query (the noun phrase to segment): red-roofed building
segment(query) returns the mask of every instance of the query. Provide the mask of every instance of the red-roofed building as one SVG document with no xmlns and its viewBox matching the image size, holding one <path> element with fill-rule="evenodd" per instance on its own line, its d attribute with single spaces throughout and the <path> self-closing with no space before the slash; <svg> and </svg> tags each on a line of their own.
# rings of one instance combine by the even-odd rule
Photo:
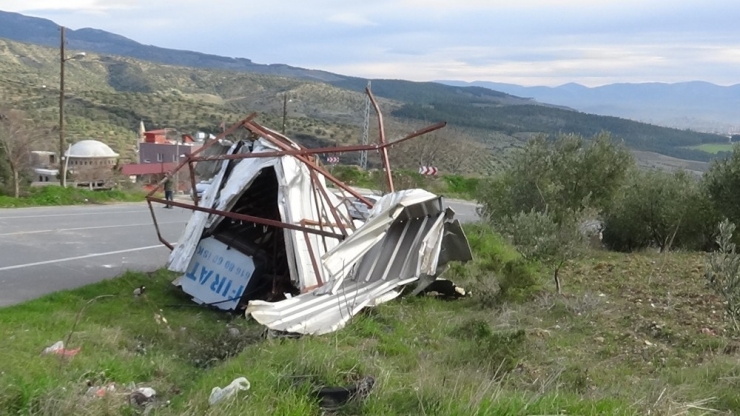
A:
<svg viewBox="0 0 740 416">
<path fill-rule="evenodd" d="M 193 139 L 191 135 L 178 133 L 177 130 L 169 128 L 143 131 L 143 122 L 139 133 L 140 137 L 138 145 L 138 163 L 122 166 L 122 173 L 136 178 L 136 180 L 145 184 L 156 183 L 163 178 L 164 174 L 173 169 L 190 154 L 196 151 L 203 144 Z M 187 186 L 181 183 L 178 189 L 183 189 Z M 180 178 L 183 182 L 187 178 Z"/>
</svg>

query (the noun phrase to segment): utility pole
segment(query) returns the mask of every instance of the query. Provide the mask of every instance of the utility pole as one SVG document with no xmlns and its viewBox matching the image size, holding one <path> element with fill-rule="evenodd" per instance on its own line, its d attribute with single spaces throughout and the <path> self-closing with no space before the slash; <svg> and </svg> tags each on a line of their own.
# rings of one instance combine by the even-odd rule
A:
<svg viewBox="0 0 740 416">
<path fill-rule="evenodd" d="M 370 110 L 371 103 L 368 95 L 366 98 L 365 114 L 361 142 L 362 145 L 368 145 L 369 128 Z M 362 170 L 367 170 L 367 150 L 360 151 L 360 166 Z M 372 82 L 368 81 L 367 87 L 369 91 Z"/>
<path fill-rule="evenodd" d="M 60 29 L 60 83 L 59 112 L 60 116 L 59 121 L 59 148 L 60 180 L 60 184 L 62 187 L 66 187 L 66 180 L 68 160 L 64 154 L 65 150 L 64 121 L 64 109 L 65 87 L 65 62 L 72 59 L 73 60 L 82 58 L 85 56 L 85 52 L 78 53 L 71 57 L 65 57 L 65 27 L 61 26 Z"/>
<path fill-rule="evenodd" d="M 175 164 L 176 168 L 179 164 L 180 160 L 179 146 L 182 139 L 181 135 L 177 140 L 176 143 L 176 149 Z M 179 177 L 180 178 L 179 172 L 179 168 L 175 173 L 176 177 L 175 178 L 175 191 L 176 195 L 179 191 L 180 185 Z"/>
<path fill-rule="evenodd" d="M 282 127 L 282 134 L 285 135 L 286 131 L 286 127 L 287 107 L 287 95 L 285 92 L 283 95 L 283 106 Z"/>
<path fill-rule="evenodd" d="M 65 149 L 64 124 L 64 92 L 65 70 L 65 27 L 61 25 L 60 29 L 61 33 L 60 51 L 60 92 L 59 105 L 60 109 L 59 112 L 60 116 L 59 121 L 59 144 L 60 184 L 62 187 L 66 187 L 66 156 L 64 155 Z"/>
</svg>

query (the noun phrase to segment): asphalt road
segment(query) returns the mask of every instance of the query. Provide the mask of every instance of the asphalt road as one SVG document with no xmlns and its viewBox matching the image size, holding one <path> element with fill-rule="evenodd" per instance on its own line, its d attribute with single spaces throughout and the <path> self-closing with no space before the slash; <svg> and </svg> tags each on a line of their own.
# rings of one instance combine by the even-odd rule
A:
<svg viewBox="0 0 740 416">
<path fill-rule="evenodd" d="M 92 206 L 54 207 L 11 209 L 0 209 L 0 307 L 17 303 L 59 290 L 75 288 L 119 275 L 127 270 L 150 271 L 162 267 L 166 260 L 169 250 L 158 241 L 147 206 L 142 203 Z M 176 242 L 191 212 L 179 208 L 167 209 L 158 206 L 158 218 L 164 237 Z"/>
<path fill-rule="evenodd" d="M 0 209 L 0 307 L 18 303 L 60 290 L 75 288 L 117 276 L 128 270 L 152 271 L 164 266 L 169 250 L 158 241 L 147 206 L 143 203 L 111 205 L 6 209 Z M 168 209 L 155 205 L 158 221 L 164 237 L 171 242 L 176 242 L 192 212 L 180 208 Z M 456 217 L 465 222 L 476 221 L 475 203 L 451 200 L 447 203 L 456 211 Z"/>
</svg>

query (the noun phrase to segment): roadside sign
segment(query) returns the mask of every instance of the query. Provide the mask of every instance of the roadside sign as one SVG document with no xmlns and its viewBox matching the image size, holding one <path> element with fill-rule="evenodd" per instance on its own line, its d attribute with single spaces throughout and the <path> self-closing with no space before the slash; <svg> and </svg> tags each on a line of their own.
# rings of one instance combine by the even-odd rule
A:
<svg viewBox="0 0 740 416">
<path fill-rule="evenodd" d="M 194 297 L 195 302 L 212 304 L 220 309 L 228 310 L 235 309 L 255 270 L 255 265 L 252 258 L 234 249 L 229 249 L 229 247 L 212 237 L 200 241 L 192 258 L 185 275 L 180 280 L 181 286 L 184 291 Z"/>
</svg>

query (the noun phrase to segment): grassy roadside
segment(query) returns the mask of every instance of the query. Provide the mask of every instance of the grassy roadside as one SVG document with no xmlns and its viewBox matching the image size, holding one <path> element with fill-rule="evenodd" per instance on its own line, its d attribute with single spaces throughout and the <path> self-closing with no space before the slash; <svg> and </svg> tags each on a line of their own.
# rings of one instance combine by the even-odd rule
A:
<svg viewBox="0 0 740 416">
<path fill-rule="evenodd" d="M 398 189 L 420 188 L 445 197 L 469 200 L 475 200 L 476 192 L 480 180 L 479 178 L 456 175 L 425 176 L 413 171 L 403 170 L 393 170 L 394 185 Z M 331 173 L 336 177 L 351 186 L 369 189 L 382 190 L 385 186 L 386 180 L 383 172 L 378 170 L 370 171 L 363 171 L 356 166 L 347 166 L 341 165 L 330 168 Z"/>
<path fill-rule="evenodd" d="M 31 188 L 26 195 L 16 198 L 9 196 L 0 195 L 0 208 L 10 208 L 44 206 L 78 205 L 89 204 L 98 204 L 114 202 L 134 202 L 143 201 L 145 196 L 144 192 L 115 190 L 103 191 L 92 191 L 84 189 L 74 188 L 62 188 L 58 186 L 46 186 Z"/>
<path fill-rule="evenodd" d="M 701 273 L 703 255 L 688 253 L 622 255 L 597 251 L 562 271 L 565 295 L 553 296 L 549 281 L 535 265 L 525 264 L 513 250 L 481 226 L 466 228 L 477 258 L 473 264 L 452 267 L 448 276 L 473 292 L 471 297 L 451 302 L 429 297 L 401 298 L 359 315 L 343 330 L 325 336 L 290 339 L 264 339 L 262 328 L 253 322 L 197 307 L 170 284 L 172 274 L 162 271 L 150 275 L 134 273 L 72 291 L 61 292 L 17 306 L 0 309 L 0 414 L 86 415 L 138 414 L 126 401 L 124 386 L 129 383 L 156 388 L 163 405 L 149 413 L 160 415 L 323 414 L 309 393 L 312 385 L 342 385 L 370 374 L 377 382 L 366 401 L 352 404 L 329 414 L 396 415 L 457 415 L 592 414 L 639 415 L 707 414 L 709 408 L 723 415 L 740 411 L 738 388 L 740 343 L 726 336 L 721 302 L 704 287 Z M 211 408 L 207 398 L 213 386 L 224 386 L 240 375 L 250 380 L 252 389 Z M 81 352 L 66 360 L 39 352 L 59 339 Z M 88 397 L 86 379 L 93 383 L 116 382 L 119 389 L 103 398 Z M 148 290 L 145 298 L 133 298 L 132 289 L 145 284 Z M 499 290 L 499 282 L 508 288 L 504 297 Z"/>
</svg>

